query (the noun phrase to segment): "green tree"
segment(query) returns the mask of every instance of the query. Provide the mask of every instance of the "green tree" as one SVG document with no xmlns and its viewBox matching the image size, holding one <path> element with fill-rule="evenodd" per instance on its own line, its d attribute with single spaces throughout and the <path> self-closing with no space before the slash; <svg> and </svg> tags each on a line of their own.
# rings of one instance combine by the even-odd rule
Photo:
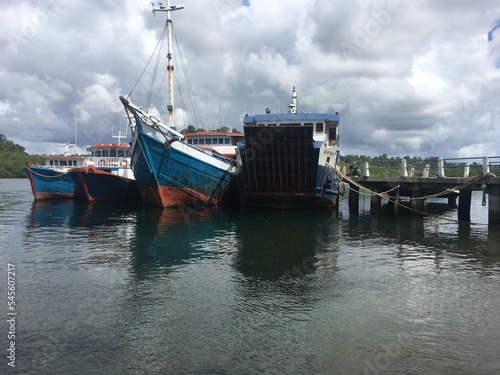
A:
<svg viewBox="0 0 500 375">
<path fill-rule="evenodd" d="M 196 132 L 196 128 L 192 125 L 189 125 L 186 129 L 186 133 L 191 133 Z"/>
<path fill-rule="evenodd" d="M 0 178 L 13 178 L 26 177 L 22 171 L 22 167 L 26 161 L 32 164 L 43 164 L 43 159 L 38 155 L 30 155 L 25 152 L 25 148 L 7 139 L 4 135 L 0 134 Z"/>
</svg>

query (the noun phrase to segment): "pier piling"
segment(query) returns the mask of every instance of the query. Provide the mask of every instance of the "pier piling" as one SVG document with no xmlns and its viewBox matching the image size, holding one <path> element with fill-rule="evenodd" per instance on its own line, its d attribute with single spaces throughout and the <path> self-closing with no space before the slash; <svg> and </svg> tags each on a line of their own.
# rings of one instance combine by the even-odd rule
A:
<svg viewBox="0 0 500 375">
<path fill-rule="evenodd" d="M 470 222 L 470 209 L 471 205 L 472 191 L 470 190 L 460 190 L 459 192 L 458 215 L 458 220 L 464 222 Z"/>
<path fill-rule="evenodd" d="M 423 211 L 425 203 L 425 199 L 415 199 L 422 196 L 423 194 L 418 190 L 413 190 L 410 192 L 411 204 L 411 208 L 413 209 L 412 213 L 418 213 Z"/>
<path fill-rule="evenodd" d="M 394 212 L 398 212 L 398 204 L 400 203 L 399 192 L 399 187 L 389 193 L 390 199 L 389 197 L 388 204 L 391 205 L 394 211 Z"/>
<path fill-rule="evenodd" d="M 349 205 L 350 211 L 359 209 L 359 199 L 360 187 L 371 193 L 370 204 L 370 212 L 376 213 L 382 210 L 381 198 L 376 192 L 388 192 L 388 205 L 397 213 L 401 197 L 410 197 L 410 205 L 414 213 L 424 212 L 427 199 L 417 199 L 421 197 L 437 197 L 447 199 L 449 207 L 458 208 L 458 222 L 471 223 L 471 211 L 472 191 L 483 191 L 483 206 L 488 206 L 488 225 L 500 225 L 500 178 L 493 172 L 498 170 L 500 162 L 491 162 L 491 159 L 500 159 L 500 156 L 481 157 L 465 158 L 463 165 L 463 177 L 450 177 L 445 172 L 445 165 L 450 167 L 450 175 L 460 174 L 458 160 L 463 160 L 464 158 L 437 158 L 437 174 L 430 175 L 430 165 L 426 163 L 419 177 L 415 166 L 408 166 L 406 159 L 400 160 L 400 177 L 385 177 L 371 176 L 369 163 L 365 161 L 364 169 L 365 173 L 362 177 L 356 176 L 352 177 L 358 186 L 350 183 Z M 469 159 L 482 159 L 482 173 L 478 172 L 477 163 L 470 164 Z M 473 176 L 469 175 L 473 172 L 477 174 Z M 457 206 L 457 197 L 459 198 Z"/>
<path fill-rule="evenodd" d="M 357 211 L 359 208 L 359 187 L 353 184 L 350 184 L 349 193 L 349 201 L 348 199 L 349 206 L 349 210 L 352 211 Z"/>
<path fill-rule="evenodd" d="M 370 200 L 370 212 L 372 213 L 376 213 L 380 212 L 381 206 L 381 202 L 382 200 L 380 196 L 375 194 L 372 194 Z"/>
<path fill-rule="evenodd" d="M 488 224 L 491 225 L 500 225 L 500 188 L 496 187 L 495 191 L 490 191 L 488 195 Z"/>
</svg>

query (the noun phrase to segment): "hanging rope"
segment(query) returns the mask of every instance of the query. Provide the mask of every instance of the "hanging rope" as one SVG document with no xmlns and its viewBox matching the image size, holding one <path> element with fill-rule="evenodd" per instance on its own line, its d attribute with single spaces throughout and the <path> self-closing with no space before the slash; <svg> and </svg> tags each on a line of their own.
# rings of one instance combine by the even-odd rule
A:
<svg viewBox="0 0 500 375">
<path fill-rule="evenodd" d="M 483 191 L 482 198 L 482 205 L 483 207 L 486 206 L 486 185 L 483 184 L 481 187 L 482 193 Z"/>
<path fill-rule="evenodd" d="M 28 167 L 27 167 L 32 173 L 38 176 L 46 178 L 58 178 L 67 174 L 66 172 L 63 172 L 57 175 L 47 176 L 49 175 L 42 174 L 35 171 L 32 168 Z"/>
<path fill-rule="evenodd" d="M 460 221 L 443 217 L 430 213 L 418 210 L 399 203 L 400 196 L 388 196 L 388 194 L 376 192 L 362 185 L 337 169 L 327 163 L 327 165 L 337 176 L 337 178 L 341 181 L 345 180 L 351 184 L 357 187 L 362 191 L 366 192 L 365 194 L 370 196 L 375 195 L 387 200 L 391 200 L 392 203 L 398 206 L 419 214 L 456 223 L 462 222 Z M 452 189 L 447 190 L 434 194 L 428 195 L 427 197 L 436 197 L 448 194 L 454 190 L 459 190 L 485 179 L 489 177 L 488 175 L 484 176 L 479 176 L 466 183 L 459 185 Z M 485 187 L 484 185 L 482 205 L 486 206 Z M 408 200 L 426 199 L 426 197 L 413 197 Z M 386 192 L 399 188 L 399 184 L 393 188 Z M 477 225 L 487 225 L 489 224 L 473 223 Z"/>
<path fill-rule="evenodd" d="M 151 61 L 156 53 L 156 51 L 161 44 L 161 43 L 164 38 L 166 31 L 166 25 L 159 40 L 155 48 L 138 79 L 129 93 L 126 98 L 128 99 L 131 95 L 142 78 L 145 72 Z"/>
<path fill-rule="evenodd" d="M 176 48 L 176 53 L 174 54 L 174 58 L 177 62 L 177 55 L 178 55 L 188 93 L 188 97 L 190 98 L 190 103 L 194 117 L 194 123 L 201 122 L 201 116 L 194 92 L 187 70 L 182 53 L 178 43 L 177 36 L 173 27 L 172 28 L 172 33 L 175 41 L 174 48 Z M 179 96 L 181 100 L 182 107 L 185 108 L 184 101 L 182 93 L 179 88 Z M 177 87 L 180 88 L 181 86 L 177 81 Z M 189 118 L 187 118 L 187 124 L 189 124 Z M 185 111 L 187 117 L 187 111 Z"/>
</svg>

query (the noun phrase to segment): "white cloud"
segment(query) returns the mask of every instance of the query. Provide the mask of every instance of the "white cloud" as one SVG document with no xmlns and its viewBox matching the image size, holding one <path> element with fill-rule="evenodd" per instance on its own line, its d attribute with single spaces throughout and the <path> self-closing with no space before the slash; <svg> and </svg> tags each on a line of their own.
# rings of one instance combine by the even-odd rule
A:
<svg viewBox="0 0 500 375">
<path fill-rule="evenodd" d="M 3 115 L 10 111 L 10 104 L 8 102 L 4 102 L 0 101 L 0 115 Z"/>
<path fill-rule="evenodd" d="M 184 90 L 182 99 L 177 93 L 175 118 L 179 127 L 192 123 L 215 126 L 221 116 L 226 127 L 240 128 L 243 113 L 257 113 L 268 107 L 281 111 L 286 110 L 293 84 L 297 86 L 299 111 L 340 111 L 342 153 L 436 156 L 450 157 L 478 152 L 500 154 L 498 142 L 500 121 L 496 102 L 500 91 L 500 29 L 494 29 L 500 18 L 500 6 L 492 0 L 450 2 L 439 0 L 411 3 L 400 0 L 343 1 L 337 0 L 240 1 L 234 0 L 190 0 L 181 11 L 173 12 L 175 34 L 180 44 L 182 55 L 176 54 L 175 71 L 180 82 L 184 82 L 181 58 L 186 65 L 201 117 L 195 118 L 190 107 L 183 109 L 179 105 L 190 102 Z M 38 4 L 21 0 L 4 5 L 0 19 L 0 52 L 2 56 L 0 104 L 0 133 L 37 152 L 44 148 L 31 146 L 38 142 L 51 150 L 66 139 L 74 139 L 75 108 L 81 146 L 111 139 L 111 133 L 120 125 L 121 107 L 118 97 L 131 91 L 156 45 L 165 22 L 165 13 L 152 14 L 149 2 L 125 1 L 118 6 L 111 2 L 51 0 Z M 130 97 L 138 105 L 145 106 L 152 73 L 149 69 Z M 166 86 L 162 86 L 155 106 L 166 122 Z M 158 78 L 166 69 L 162 65 Z"/>
</svg>

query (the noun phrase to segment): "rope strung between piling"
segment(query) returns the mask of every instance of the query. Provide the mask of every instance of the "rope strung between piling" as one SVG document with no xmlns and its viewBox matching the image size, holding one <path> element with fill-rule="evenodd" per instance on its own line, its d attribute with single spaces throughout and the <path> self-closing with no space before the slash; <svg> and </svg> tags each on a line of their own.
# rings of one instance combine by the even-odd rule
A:
<svg viewBox="0 0 500 375">
<path fill-rule="evenodd" d="M 326 165 L 335 173 L 336 173 L 340 180 L 347 180 L 349 183 L 354 185 L 365 192 L 365 195 L 375 195 L 379 196 L 384 199 L 400 199 L 400 196 L 390 196 L 386 194 L 400 187 L 399 183 L 400 182 L 404 181 L 404 178 L 401 179 L 395 187 L 384 192 L 375 192 L 359 183 L 340 171 L 333 168 L 330 164 Z M 479 176 L 466 183 L 458 185 L 452 188 L 436 193 L 425 196 L 417 197 L 409 197 L 409 200 L 422 200 L 439 197 L 443 195 L 449 194 L 455 190 L 460 190 L 468 186 L 478 182 L 485 179 L 490 176 L 486 175 L 484 176 Z"/>
<path fill-rule="evenodd" d="M 400 196 L 390 196 L 386 194 L 373 191 L 370 189 L 360 184 L 336 168 L 328 164 L 326 166 L 335 173 L 340 181 L 346 180 L 346 181 L 364 191 L 366 191 L 366 195 L 370 196 L 375 195 L 385 199 L 390 200 L 393 204 L 413 212 L 437 219 L 443 220 L 456 223 L 460 223 L 463 221 L 443 217 L 430 213 L 418 210 L 402 204 L 397 200 L 400 200 Z M 409 200 L 423 199 L 441 196 L 449 193 L 454 190 L 458 190 L 472 184 L 485 179 L 489 177 L 489 175 L 482 176 L 479 176 L 475 178 L 467 183 L 459 185 L 452 189 L 446 190 L 440 193 L 432 194 L 426 197 L 420 197 L 410 198 Z M 483 189 L 483 200 L 482 205 L 485 206 L 486 202 L 485 193 L 485 189 Z M 487 225 L 489 224 L 467 222 L 468 224 L 483 225 Z M 395 187 L 387 191 L 387 193 L 399 187 L 399 183 Z"/>
</svg>

